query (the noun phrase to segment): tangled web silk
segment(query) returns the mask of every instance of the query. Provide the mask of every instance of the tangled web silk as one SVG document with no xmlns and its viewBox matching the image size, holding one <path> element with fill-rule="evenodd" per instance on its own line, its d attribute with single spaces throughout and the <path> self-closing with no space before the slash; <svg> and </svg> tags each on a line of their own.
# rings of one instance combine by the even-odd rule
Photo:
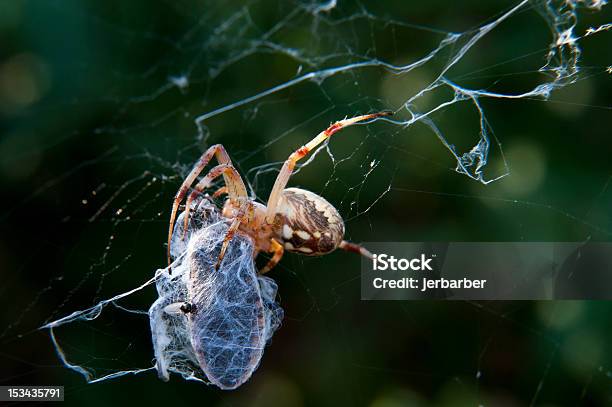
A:
<svg viewBox="0 0 612 407">
<path fill-rule="evenodd" d="M 159 297 L 149 311 L 152 335 L 158 372 L 161 378 L 167 379 L 169 371 L 178 373 L 187 378 L 207 379 L 221 388 L 228 389 L 236 388 L 247 380 L 258 366 L 266 344 L 280 324 L 284 313 L 275 300 L 277 285 L 272 279 L 257 275 L 253 260 L 253 242 L 249 237 L 239 234 L 234 237 L 218 270 L 213 270 L 229 225 L 203 201 L 198 212 L 205 213 L 205 223 L 200 223 L 190 235 L 185 250 L 173 270 L 165 269 L 156 281 Z M 189 313 L 169 313 L 164 310 L 172 303 L 188 302 L 193 310 Z M 180 226 L 174 233 L 174 247 L 182 248 L 180 242 L 183 232 Z M 177 224 L 182 225 L 181 217 Z"/>
<path fill-rule="evenodd" d="M 168 380 L 171 372 L 190 380 L 212 383 L 223 389 L 234 389 L 247 381 L 259 365 L 266 345 L 280 324 L 283 317 L 283 310 L 276 301 L 277 285 L 271 278 L 257 275 L 253 257 L 253 241 L 247 236 L 239 234 L 234 236 L 218 271 L 215 267 L 229 224 L 209 200 L 202 200 L 191 218 L 187 232 L 183 238 L 183 214 L 179 217 L 172 241 L 172 256 L 174 260 L 171 266 L 157 271 L 154 278 L 129 291 L 100 302 L 88 309 L 75 312 L 41 327 L 48 329 L 58 355 L 65 366 L 83 375 L 89 383 L 93 383 L 129 374 L 135 374 L 155 369 L 162 380 Z M 69 361 L 55 334 L 55 328 L 78 321 L 90 321 L 99 317 L 106 305 L 111 304 L 120 308 L 118 301 L 145 288 L 154 282 L 159 296 L 148 311 L 155 359 L 155 367 L 118 371 L 99 377 L 93 370 Z M 193 309 L 189 313 L 171 312 L 177 304 L 187 304 Z"/>
</svg>

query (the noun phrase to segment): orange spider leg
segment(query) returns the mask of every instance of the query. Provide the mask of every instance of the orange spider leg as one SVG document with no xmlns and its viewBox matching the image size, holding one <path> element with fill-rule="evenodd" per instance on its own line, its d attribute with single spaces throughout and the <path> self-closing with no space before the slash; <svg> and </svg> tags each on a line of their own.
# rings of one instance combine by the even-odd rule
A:
<svg viewBox="0 0 612 407">
<path fill-rule="evenodd" d="M 183 238 L 184 239 L 186 235 L 192 201 L 203 191 L 210 186 L 213 180 L 221 175 L 223 175 L 228 184 L 225 187 L 230 195 L 230 199 L 234 199 L 237 201 L 246 200 L 246 188 L 244 191 L 244 195 L 241 195 L 242 191 L 235 187 L 242 185 L 243 186 L 241 177 L 235 168 L 230 164 L 221 164 L 212 168 L 204 178 L 196 184 L 192 191 L 187 198 L 184 217 Z"/>
<path fill-rule="evenodd" d="M 264 274 L 266 273 L 276 266 L 281 259 L 284 253 L 284 248 L 279 242 L 274 239 L 271 239 L 271 248 L 270 252 L 273 253 L 272 257 L 264 267 L 260 270 L 260 274 Z"/>
<path fill-rule="evenodd" d="M 215 271 L 218 270 L 226 253 L 228 246 L 238 229 L 241 223 L 245 221 L 249 216 L 252 216 L 253 210 L 253 204 L 249 201 L 245 201 L 241 207 L 237 215 L 232 222 L 225 236 L 217 262 L 215 266 Z"/>
<path fill-rule="evenodd" d="M 343 240 L 338 247 L 343 250 L 359 254 L 367 258 L 372 259 L 373 259 L 373 257 L 372 253 L 360 245 Z"/>
<path fill-rule="evenodd" d="M 224 194 L 228 194 L 228 190 L 227 186 L 223 186 L 213 193 L 212 197 L 215 198 L 217 198 Z"/>
<path fill-rule="evenodd" d="M 268 224 L 272 224 L 275 216 L 277 207 L 279 203 L 282 192 L 285 188 L 297 162 L 304 157 L 311 151 L 341 129 L 359 122 L 384 116 L 392 115 L 394 113 L 386 111 L 382 112 L 358 116 L 336 122 L 320 133 L 309 142 L 291 154 L 282 167 L 277 177 L 269 197 L 267 205 L 266 220 Z"/>
<path fill-rule="evenodd" d="M 225 164 L 231 164 L 231 160 L 222 145 L 218 144 L 212 146 L 204 152 L 187 177 L 186 177 L 174 198 L 170 219 L 170 224 L 169 228 L 167 254 L 169 265 L 170 263 L 170 247 L 173 230 L 177 212 L 180 205 L 187 192 L 195 180 L 209 162 L 215 156 L 220 163 Z M 238 196 L 247 196 L 247 192 L 243 182 L 240 178 L 239 181 L 235 181 L 234 190 L 237 191 Z M 226 184 L 228 184 L 232 181 L 226 177 Z M 236 197 L 230 196 L 230 198 L 238 198 Z"/>
</svg>

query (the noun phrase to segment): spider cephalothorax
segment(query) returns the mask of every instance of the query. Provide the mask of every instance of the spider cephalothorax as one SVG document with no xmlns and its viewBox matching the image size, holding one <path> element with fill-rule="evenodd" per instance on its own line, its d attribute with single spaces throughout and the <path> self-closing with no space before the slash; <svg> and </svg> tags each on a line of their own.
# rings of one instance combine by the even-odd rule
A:
<svg viewBox="0 0 612 407">
<path fill-rule="evenodd" d="M 221 214 L 232 221 L 222 247 L 217 266 L 221 263 L 228 245 L 235 233 L 244 233 L 254 240 L 254 257 L 261 251 L 273 254 L 268 264 L 259 272 L 265 273 L 277 264 L 285 250 L 292 252 L 315 256 L 328 253 L 338 248 L 359 253 L 366 256 L 371 256 L 367 250 L 344 240 L 344 223 L 338 211 L 324 198 L 307 190 L 296 188 L 285 188 L 297 162 L 321 143 L 343 128 L 362 121 L 390 115 L 390 112 L 381 112 L 346 119 L 336 122 L 289 156 L 278 174 L 266 206 L 254 201 L 248 197 L 245 185 L 237 171 L 232 165 L 228 154 L 221 144 L 210 147 L 201 157 L 185 180 L 175 196 L 170 221 L 168 248 L 169 253 L 175 219 L 180 204 L 197 177 L 215 155 L 220 164 L 211 169 L 207 175 L 198 182 L 187 199 L 184 220 L 184 230 L 187 230 L 190 207 L 194 199 L 204 190 L 209 187 L 214 179 L 222 175 L 226 185 L 212 196 L 224 193 L 229 194 Z"/>
</svg>

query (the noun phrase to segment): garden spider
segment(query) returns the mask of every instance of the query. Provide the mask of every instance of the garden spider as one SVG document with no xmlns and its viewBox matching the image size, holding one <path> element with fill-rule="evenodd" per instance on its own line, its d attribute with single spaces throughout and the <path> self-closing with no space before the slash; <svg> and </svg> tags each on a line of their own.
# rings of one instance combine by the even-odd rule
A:
<svg viewBox="0 0 612 407">
<path fill-rule="evenodd" d="M 254 243 L 254 258 L 261 252 L 271 253 L 272 257 L 259 273 L 265 274 L 278 263 L 286 251 L 313 256 L 326 254 L 338 248 L 371 257 L 370 252 L 358 245 L 343 240 L 345 228 L 342 218 L 336 209 L 322 197 L 309 191 L 297 188 L 285 188 L 297 162 L 305 156 L 321 143 L 343 128 L 359 122 L 393 114 L 390 112 L 380 112 L 341 120 L 331 125 L 306 144 L 291 154 L 284 163 L 275 181 L 266 206 L 249 198 L 245 185 L 223 146 L 219 144 L 212 146 L 205 151 L 183 182 L 174 198 L 170 220 L 168 239 L 168 261 L 170 265 L 170 249 L 175 220 L 180 205 L 195 180 L 214 155 L 220 164 L 211 169 L 195 186 L 186 201 L 183 232 L 187 230 L 190 208 L 193 201 L 200 193 L 211 186 L 213 180 L 222 175 L 226 185 L 214 193 L 213 198 L 227 192 L 228 196 L 221 214 L 232 221 L 222 245 L 216 268 L 220 265 L 232 237 L 238 231 L 251 237 Z"/>
</svg>

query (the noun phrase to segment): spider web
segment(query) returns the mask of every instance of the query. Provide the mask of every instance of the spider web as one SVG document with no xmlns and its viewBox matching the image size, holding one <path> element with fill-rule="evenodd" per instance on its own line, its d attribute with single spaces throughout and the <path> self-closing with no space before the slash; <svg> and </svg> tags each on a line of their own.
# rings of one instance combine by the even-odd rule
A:
<svg viewBox="0 0 612 407">
<path fill-rule="evenodd" d="M 596 87 L 609 88 L 609 52 L 609 22 L 604 1 L 526 1 L 464 6 L 335 2 L 221 2 L 166 4 L 146 13 L 143 5 L 121 6 L 52 2 L 35 9 L 30 24 L 40 26 L 37 36 L 51 38 L 37 45 L 42 51 L 17 55 L 34 78 L 41 100 L 29 105 L 3 95 L 1 110 L 20 131 L 39 135 L 23 139 L 17 131 L 3 141 L 4 172 L 16 197 L 2 213 L 3 224 L 25 248 L 6 243 L 7 269 L 13 270 L 0 287 L 7 316 L 0 338 L 6 349 L 6 383 L 34 380 L 69 382 L 73 393 L 85 391 L 72 374 L 63 372 L 51 351 L 33 357 L 23 350 L 51 342 L 39 328 L 79 310 L 94 309 L 103 313 L 79 314 L 53 332 L 67 364 L 86 370 L 93 380 L 151 370 L 150 336 L 145 311 L 156 298 L 150 279 L 164 261 L 164 236 L 171 198 L 201 152 L 214 142 L 225 145 L 254 198 L 264 203 L 284 158 L 331 122 L 352 115 L 383 110 L 395 111 L 394 117 L 344 130 L 305 159 L 289 182 L 320 194 L 335 204 L 347 222 L 347 236 L 355 241 L 488 240 L 566 240 L 609 239 L 612 232 L 609 213 L 611 176 L 604 153 L 610 142 L 591 141 L 587 155 L 561 160 L 552 176 L 544 168 L 556 159 L 543 153 L 547 148 L 565 158 L 589 130 L 603 141 L 610 105 Z M 570 400 L 586 403 L 609 399 L 609 351 L 601 334 L 610 307 L 605 303 L 461 304 L 371 304 L 358 302 L 357 269 L 337 272 L 343 253 L 317 260 L 287 255 L 274 276 L 287 317 L 262 365 L 262 384 L 284 388 L 290 398 L 308 389 L 274 351 L 296 361 L 295 351 L 316 343 L 323 352 L 307 373 L 313 378 L 331 362 L 356 370 L 372 403 L 449 397 L 484 404 L 508 399 L 520 405 L 559 401 L 550 387 L 567 383 Z M 426 340 L 443 349 L 452 345 L 433 337 L 435 330 L 455 332 L 472 349 L 461 358 L 448 350 L 443 361 L 427 353 L 422 361 L 400 346 L 372 336 L 379 323 L 414 347 Z M 521 384 L 505 392 L 498 391 L 507 377 L 517 377 L 496 348 L 514 345 L 500 338 L 504 335 L 539 350 Z M 69 21 L 62 38 L 70 38 L 63 52 L 46 25 L 53 21 Z M 377 393 L 369 384 L 376 373 L 395 384 Z M 566 194 L 540 193 L 545 180 L 557 185 Z M 40 176 L 28 188 L 12 186 L 33 174 Z M 464 318 L 468 327 L 441 327 L 453 318 Z M 568 131 L 559 122 L 565 115 L 579 124 Z M 31 234 L 39 228 L 58 229 L 41 239 Z M 73 33 L 84 32 L 83 43 L 99 47 L 85 50 Z M 525 358 L 530 352 L 518 348 L 510 357 Z M 27 157 L 34 170 L 22 169 L 21 158 Z M 402 364 L 383 361 L 400 353 Z M 388 350 L 366 350 L 368 341 Z M 393 315 L 401 321 L 393 323 L 381 315 Z M 434 309 L 451 317 L 430 316 Z M 495 215 L 473 212 L 486 207 Z M 328 328 L 333 339 L 320 340 Z M 29 232 L 19 231 L 26 217 Z M 345 346 L 361 333 L 362 340 Z M 76 58 L 65 66 L 66 54 Z M 11 291 L 27 293 L 14 299 Z M 24 287 L 31 275 L 34 287 Z"/>
</svg>

